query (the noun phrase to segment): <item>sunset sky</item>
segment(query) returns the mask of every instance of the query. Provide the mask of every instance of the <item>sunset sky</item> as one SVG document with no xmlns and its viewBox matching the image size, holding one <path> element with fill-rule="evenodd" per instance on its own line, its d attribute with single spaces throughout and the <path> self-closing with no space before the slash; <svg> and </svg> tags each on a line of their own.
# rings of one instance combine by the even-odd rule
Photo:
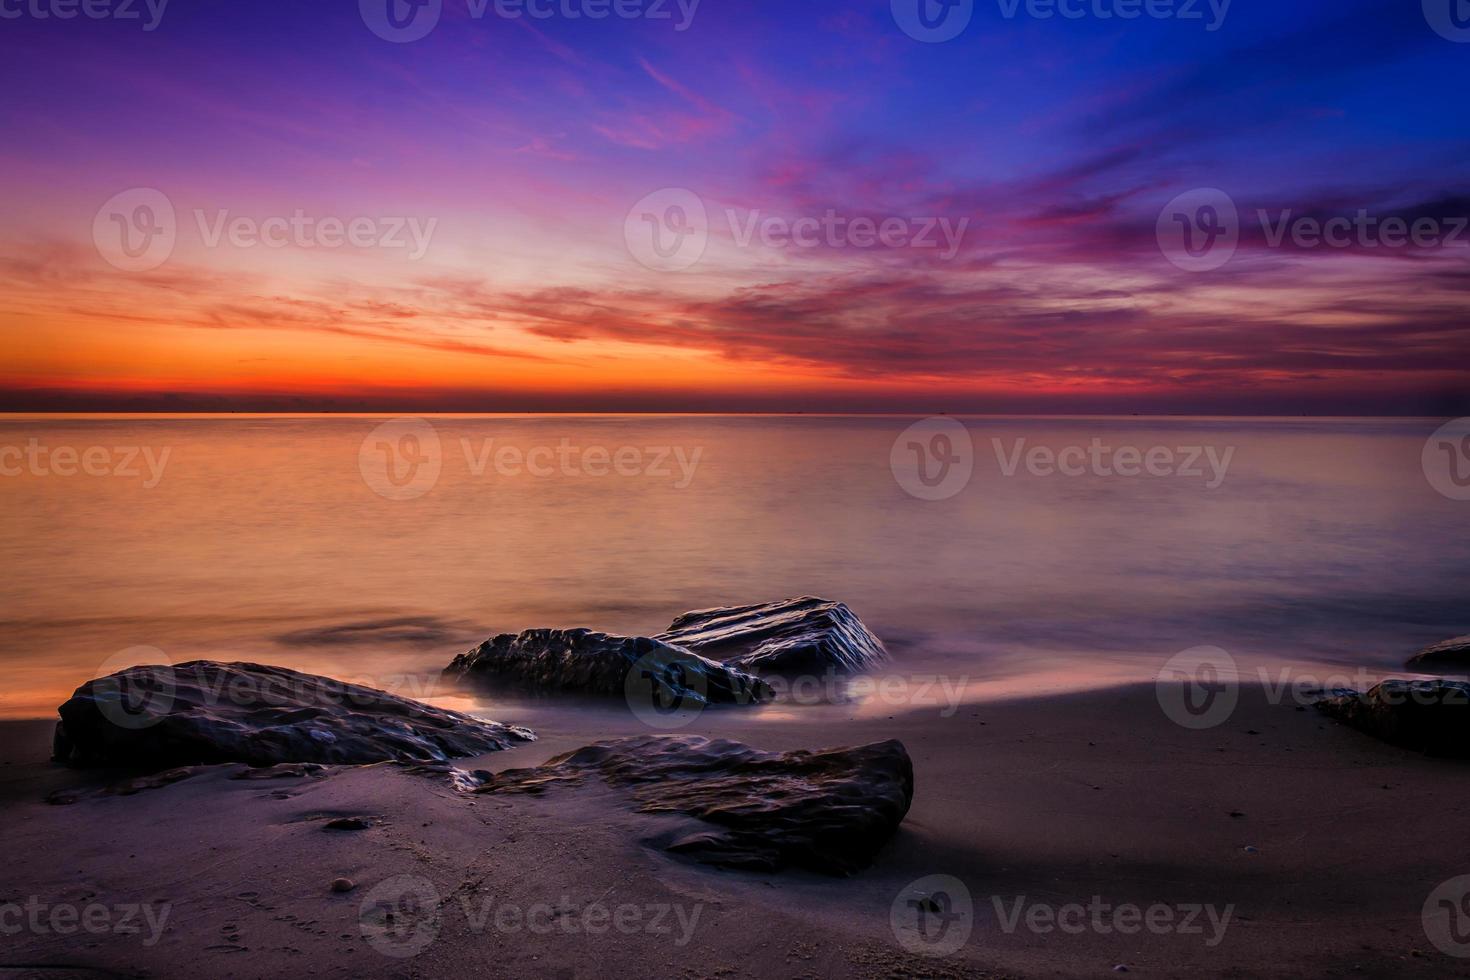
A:
<svg viewBox="0 0 1470 980">
<path fill-rule="evenodd" d="M 1449 234 L 1470 211 L 1470 48 L 1433 30 L 1418 0 L 1236 0 L 1216 30 L 1205 20 L 1006 17 L 999 0 L 978 0 L 968 28 L 943 44 L 911 39 L 881 2 L 701 1 L 690 20 L 672 0 L 669 19 L 474 18 L 465 0 L 445 0 L 442 21 L 422 40 L 395 44 L 376 36 L 351 0 L 173 0 L 152 31 L 132 20 L 1 19 L 0 410 L 142 409 L 955 411 L 1456 414 L 1470 409 L 1470 229 L 1451 247 L 1276 247 L 1255 214 L 1430 219 Z M 421 249 L 209 241 L 220 216 L 258 221 L 300 213 L 314 219 L 403 219 L 432 230 Z M 1217 270 L 1180 269 L 1161 249 L 1155 226 L 1170 200 L 1201 187 L 1223 190 L 1243 218 L 1238 252 Z M 175 210 L 176 242 L 165 262 L 144 272 L 118 268 L 93 230 L 105 202 L 138 187 L 160 192 Z M 750 222 L 831 216 L 966 230 L 953 248 L 741 240 Z M 637 202 L 668 187 L 690 191 L 707 209 L 707 247 L 690 268 L 658 269 L 639 261 Z"/>
</svg>

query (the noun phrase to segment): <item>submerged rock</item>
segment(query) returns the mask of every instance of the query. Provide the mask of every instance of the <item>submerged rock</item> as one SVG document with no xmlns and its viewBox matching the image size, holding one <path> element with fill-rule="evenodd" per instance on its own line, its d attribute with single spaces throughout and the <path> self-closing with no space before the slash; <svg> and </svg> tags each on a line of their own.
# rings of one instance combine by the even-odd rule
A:
<svg viewBox="0 0 1470 980">
<path fill-rule="evenodd" d="M 537 768 L 507 771 L 490 777 L 477 793 L 539 793 L 558 784 L 579 784 L 592 775 L 612 786 L 627 789 L 636 811 L 653 814 L 683 814 L 713 825 L 710 831 L 676 834 L 659 842 L 668 851 L 690 855 L 703 863 L 734 868 L 771 871 L 791 866 L 842 876 L 866 866 L 901 823 L 912 801 L 914 785 L 912 763 L 902 743 L 891 740 L 858 747 L 822 751 L 766 752 L 733 741 L 692 736 L 639 736 L 596 743 L 558 757 Z"/>
<path fill-rule="evenodd" d="M 361 764 L 395 760 L 439 761 L 501 750 L 535 738 L 529 730 L 485 721 L 372 689 L 272 666 L 198 661 L 175 666 L 138 666 L 85 683 L 62 707 L 54 739 L 54 759 L 72 765 L 100 765 L 162 769 L 185 765 L 242 762 L 256 767 L 288 763 Z"/>
<path fill-rule="evenodd" d="M 1382 681 L 1365 693 L 1353 693 L 1327 698 L 1316 703 L 1319 710 L 1353 727 L 1396 745 L 1435 756 L 1470 758 L 1470 683 L 1442 680 L 1396 680 Z"/>
<path fill-rule="evenodd" d="M 829 670 L 855 672 L 873 668 L 887 660 L 885 645 L 843 603 L 812 597 L 802 597 L 769 603 L 695 611 L 682 614 L 657 638 L 754 673 L 824 673 Z"/>
<path fill-rule="evenodd" d="M 1426 648 L 1408 660 L 1408 667 L 1429 670 L 1451 668 L 1470 669 L 1470 634 L 1445 641 Z"/>
<path fill-rule="evenodd" d="M 676 704 L 744 704 L 770 699 L 771 688 L 750 674 L 654 638 L 616 636 L 584 629 L 535 629 L 516 634 L 501 634 L 456 658 L 445 671 L 447 676 L 464 679 L 487 679 L 540 691 L 579 692 L 604 695 L 628 695 L 635 686 L 651 687 L 664 702 Z"/>
</svg>

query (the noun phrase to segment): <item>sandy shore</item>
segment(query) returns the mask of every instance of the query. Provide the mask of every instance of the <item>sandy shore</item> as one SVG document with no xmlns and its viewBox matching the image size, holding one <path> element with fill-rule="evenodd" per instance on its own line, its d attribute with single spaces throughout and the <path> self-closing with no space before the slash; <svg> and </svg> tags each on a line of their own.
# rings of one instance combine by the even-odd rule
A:
<svg viewBox="0 0 1470 980">
<path fill-rule="evenodd" d="M 1470 976 L 1470 961 L 1441 954 L 1426 937 L 1420 910 L 1440 883 L 1470 871 L 1463 832 L 1470 814 L 1470 766 L 1415 757 L 1248 689 L 1228 724 L 1196 733 L 1167 720 L 1151 686 L 967 706 L 948 719 L 933 711 L 865 719 L 831 706 L 756 717 L 736 711 L 709 712 L 687 731 L 728 736 L 768 749 L 846 745 L 896 736 L 907 745 L 916 766 L 917 796 L 902 829 L 869 870 L 844 881 L 794 871 L 767 875 L 713 870 L 670 857 L 640 842 L 666 824 L 617 806 L 605 787 L 558 790 L 539 798 L 460 795 L 443 782 L 385 766 L 346 770 L 322 779 L 231 780 L 224 768 L 132 796 L 86 796 L 107 777 L 58 769 L 46 762 L 50 724 L 5 723 L 0 778 L 7 865 L 0 899 L 39 921 L 5 937 L 3 965 L 65 965 L 127 976 L 672 977 L 1112 976 L 1117 965 L 1143 976 Z M 910 883 L 933 874 L 957 877 L 970 891 L 974 928 L 961 950 L 938 959 L 905 950 L 890 918 Z M 625 712 L 548 711 L 535 721 L 541 741 L 467 763 L 495 770 L 531 765 L 600 737 L 648 732 Z M 374 889 L 398 876 L 394 895 L 427 883 L 434 916 L 406 909 L 391 923 L 361 909 Z M 76 906 L 99 927 L 67 933 L 48 917 L 57 906 Z M 1121 934 L 1132 908 L 1173 925 Z M 369 817 L 369 830 L 324 831 L 326 818 Z M 42 799 L 61 788 L 83 795 L 74 805 L 51 806 Z M 1084 927 L 1044 931 L 1051 915 Z M 340 876 L 357 886 L 344 894 L 330 890 Z M 132 906 L 134 932 L 118 928 Z"/>
</svg>

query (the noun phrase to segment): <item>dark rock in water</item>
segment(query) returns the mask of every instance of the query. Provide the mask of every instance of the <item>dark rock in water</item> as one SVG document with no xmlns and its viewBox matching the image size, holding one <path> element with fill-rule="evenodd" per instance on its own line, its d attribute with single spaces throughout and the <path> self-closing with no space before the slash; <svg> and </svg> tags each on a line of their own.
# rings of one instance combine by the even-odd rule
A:
<svg viewBox="0 0 1470 980">
<path fill-rule="evenodd" d="M 854 672 L 869 669 L 886 661 L 887 653 L 882 642 L 842 603 L 813 597 L 803 597 L 770 603 L 687 612 L 679 617 L 657 638 L 754 673 L 824 673 L 829 670 Z"/>
<path fill-rule="evenodd" d="M 1430 671 L 1440 669 L 1449 669 L 1470 670 L 1470 634 L 1439 643 L 1424 649 L 1410 659 L 1407 663 L 1408 667 Z"/>
<path fill-rule="evenodd" d="M 779 753 L 761 751 L 733 741 L 692 736 L 638 736 L 597 743 L 558 757 L 537 768 L 501 772 L 475 792 L 539 793 L 556 784 L 579 784 L 588 776 L 600 776 L 607 784 L 628 789 L 639 813 L 689 815 L 714 826 L 712 830 L 659 841 L 667 849 L 715 866 L 769 871 L 791 866 L 842 876 L 865 867 L 902 822 L 913 798 L 913 764 L 901 742 L 891 740 L 855 748 Z"/>
<path fill-rule="evenodd" d="M 505 749 L 535 738 L 529 730 L 480 720 L 372 689 L 272 666 L 198 661 L 175 666 L 140 666 L 87 682 L 62 706 L 54 740 L 54 759 L 74 765 L 104 765 L 158 770 L 183 765 L 241 762 L 257 767 L 288 763 L 362 764 L 396 760 L 439 761 Z"/>
<path fill-rule="evenodd" d="M 625 696 L 639 684 L 652 687 L 667 703 L 716 704 L 745 704 L 769 699 L 773 693 L 769 686 L 748 673 L 698 655 L 680 647 L 645 637 L 621 637 L 583 629 L 535 629 L 516 634 L 501 634 L 456 658 L 445 671 L 447 677 L 493 680 L 539 691 L 556 691 Z"/>
<path fill-rule="evenodd" d="M 1355 693 L 1328 698 L 1316 703 L 1319 710 L 1349 725 L 1393 744 L 1434 756 L 1470 758 L 1470 683 L 1442 680 L 1386 680 L 1362 694 Z"/>
</svg>

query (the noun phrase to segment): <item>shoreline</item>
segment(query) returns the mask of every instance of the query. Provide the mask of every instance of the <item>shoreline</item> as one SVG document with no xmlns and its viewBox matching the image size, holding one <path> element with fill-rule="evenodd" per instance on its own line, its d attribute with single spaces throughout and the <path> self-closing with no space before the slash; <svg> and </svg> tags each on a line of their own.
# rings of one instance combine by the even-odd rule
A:
<svg viewBox="0 0 1470 980">
<path fill-rule="evenodd" d="M 1272 975 L 1470 976 L 1470 960 L 1441 955 L 1425 936 L 1420 912 L 1436 885 L 1470 871 L 1458 832 L 1470 807 L 1470 768 L 1397 750 L 1309 711 L 1269 703 L 1262 688 L 1244 685 L 1234 716 L 1217 728 L 1192 732 L 1167 719 L 1150 684 L 969 706 L 947 719 L 926 711 L 834 721 L 828 710 L 762 719 L 727 711 L 707 713 L 678 732 L 734 738 L 763 749 L 824 748 L 898 737 L 913 758 L 917 786 L 912 810 L 871 867 L 844 881 L 791 871 L 774 874 L 719 871 L 679 860 L 641 842 L 671 819 L 631 813 L 601 788 L 560 789 L 534 799 L 461 796 L 442 783 L 380 765 L 342 771 L 322 780 L 231 781 L 212 771 L 163 788 L 51 807 L 41 800 L 51 789 L 99 785 L 105 775 L 56 768 L 33 753 L 49 749 L 49 728 L 39 722 L 6 722 L 0 800 L 14 839 L 8 893 L 64 901 L 167 901 L 173 911 L 155 946 L 108 934 L 79 945 L 55 934 L 13 937 L 11 960 L 166 974 L 178 962 L 195 961 L 212 975 L 408 976 L 466 969 L 488 976 L 670 972 L 677 976 L 1111 975 L 1116 964 L 1145 975 Z M 959 952 L 935 959 L 904 950 L 889 918 L 906 887 L 933 874 L 960 880 L 970 890 L 974 932 Z M 401 874 L 428 880 L 442 901 L 434 940 L 408 959 L 384 955 L 363 935 L 360 902 L 372 887 Z M 495 771 L 532 766 L 597 739 L 650 731 L 627 713 L 568 711 L 545 705 L 536 742 L 456 764 Z M 487 895 L 493 911 L 554 907 L 558 924 L 605 905 L 612 912 L 668 906 L 701 911 L 685 945 L 679 933 L 534 931 L 478 914 Z M 1088 924 L 1080 934 L 1035 929 L 1096 899 L 1111 908 L 1173 908 L 1178 928 L 1192 905 L 1205 932 L 1125 935 Z M 375 821 L 366 832 L 340 835 L 321 830 L 322 817 L 359 814 Z M 1206 908 L 1231 912 L 1216 945 Z M 358 883 L 348 895 L 329 891 L 338 876 Z"/>
</svg>

